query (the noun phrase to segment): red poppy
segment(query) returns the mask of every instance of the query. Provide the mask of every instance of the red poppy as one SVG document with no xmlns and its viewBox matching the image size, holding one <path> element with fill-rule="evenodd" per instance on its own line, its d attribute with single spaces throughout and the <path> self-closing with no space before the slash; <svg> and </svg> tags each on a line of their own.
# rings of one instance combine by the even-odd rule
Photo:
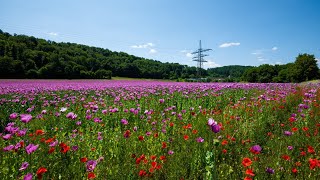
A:
<svg viewBox="0 0 320 180">
<path fill-rule="evenodd" d="M 154 136 L 156 139 L 158 137 L 158 133 L 155 133 Z"/>
<path fill-rule="evenodd" d="M 157 162 L 153 161 L 154 162 L 151 162 L 152 167 L 154 167 L 154 169 L 157 165 Z"/>
<path fill-rule="evenodd" d="M 151 155 L 150 158 L 150 159 L 154 161 L 156 158 L 156 156 L 155 155 Z"/>
<path fill-rule="evenodd" d="M 302 130 L 304 131 L 308 131 L 309 128 L 307 127 L 303 127 Z"/>
<path fill-rule="evenodd" d="M 298 171 L 296 168 L 293 168 L 292 171 L 292 173 L 296 174 Z"/>
<path fill-rule="evenodd" d="M 242 165 L 245 167 L 250 166 L 252 163 L 251 159 L 249 158 L 243 158 Z"/>
<path fill-rule="evenodd" d="M 252 178 L 247 176 L 247 177 L 244 178 L 244 180 L 252 180 Z"/>
<path fill-rule="evenodd" d="M 43 167 L 40 167 L 37 171 L 36 173 L 38 178 L 38 179 L 42 179 L 43 174 L 48 171 L 47 170 L 47 169 Z"/>
<path fill-rule="evenodd" d="M 308 153 L 313 154 L 315 153 L 315 151 L 313 147 L 312 146 L 308 146 Z"/>
<path fill-rule="evenodd" d="M 306 152 L 305 151 L 301 151 L 300 154 L 300 156 L 306 156 Z"/>
<path fill-rule="evenodd" d="M 140 164 L 141 160 L 141 158 L 137 158 L 136 160 L 136 164 Z"/>
<path fill-rule="evenodd" d="M 193 134 L 197 134 L 198 132 L 198 130 L 193 130 L 192 132 Z"/>
<path fill-rule="evenodd" d="M 293 127 L 292 130 L 294 132 L 298 131 L 298 128 L 297 127 Z"/>
<path fill-rule="evenodd" d="M 56 139 L 52 138 L 50 138 L 46 140 L 45 143 L 48 144 L 54 141 Z"/>
<path fill-rule="evenodd" d="M 44 133 L 44 131 L 42 130 L 36 130 L 36 135 L 43 135 Z"/>
<path fill-rule="evenodd" d="M 144 136 L 139 135 L 141 136 L 138 137 L 139 141 L 143 141 L 144 140 Z"/>
<path fill-rule="evenodd" d="M 80 161 L 84 163 L 87 162 L 88 159 L 85 157 L 81 158 L 80 157 Z"/>
<path fill-rule="evenodd" d="M 228 141 L 226 140 L 224 140 L 220 143 L 223 145 L 227 145 L 228 143 Z"/>
<path fill-rule="evenodd" d="M 159 159 L 163 161 L 166 160 L 166 156 L 160 156 L 160 158 Z"/>
<path fill-rule="evenodd" d="M 142 177 L 147 175 L 146 171 L 142 170 L 139 171 L 139 176 Z"/>
<path fill-rule="evenodd" d="M 66 153 L 70 150 L 70 146 L 64 145 L 66 146 L 61 147 L 60 153 L 61 151 L 64 155 Z"/>
<path fill-rule="evenodd" d="M 150 173 L 153 173 L 155 169 L 154 167 L 151 167 L 149 170 Z"/>
<path fill-rule="evenodd" d="M 162 142 L 162 147 L 164 150 L 167 146 L 166 142 Z"/>
<path fill-rule="evenodd" d="M 252 169 L 247 169 L 245 173 L 246 174 L 251 176 L 255 176 L 255 174 L 254 174 Z"/>
<path fill-rule="evenodd" d="M 315 168 L 318 164 L 319 163 L 317 159 L 311 159 L 310 157 L 309 162 L 309 167 L 311 170 Z"/>
<path fill-rule="evenodd" d="M 184 140 L 188 140 L 189 138 L 189 136 L 188 135 L 184 135 Z"/>
<path fill-rule="evenodd" d="M 290 160 L 290 156 L 286 155 L 282 155 L 282 159 L 287 160 L 285 161 L 289 161 Z"/>
<path fill-rule="evenodd" d="M 172 122 L 170 122 L 170 127 L 173 127 L 174 125 L 174 123 Z"/>
<path fill-rule="evenodd" d="M 48 152 L 50 154 L 54 152 L 55 148 L 53 147 L 51 147 Z"/>
<path fill-rule="evenodd" d="M 224 148 L 222 151 L 223 154 L 226 154 L 227 152 L 226 148 L 225 150 Z"/>
<path fill-rule="evenodd" d="M 93 172 L 89 172 L 88 175 L 88 179 L 92 179 L 96 178 L 96 176 Z"/>
</svg>

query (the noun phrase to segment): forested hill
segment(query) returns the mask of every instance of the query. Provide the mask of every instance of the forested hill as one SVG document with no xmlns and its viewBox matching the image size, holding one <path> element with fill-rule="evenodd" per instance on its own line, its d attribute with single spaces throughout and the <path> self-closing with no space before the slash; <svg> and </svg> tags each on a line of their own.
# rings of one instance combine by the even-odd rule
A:
<svg viewBox="0 0 320 180">
<path fill-rule="evenodd" d="M 231 65 L 229 66 L 225 66 L 221 67 L 211 68 L 207 69 L 208 74 L 212 77 L 221 78 L 229 78 L 237 80 L 240 79 L 245 71 L 251 68 L 253 68 L 253 66 L 247 66 L 235 65 Z"/>
<path fill-rule="evenodd" d="M 117 76 L 139 78 L 169 79 L 188 78 L 196 77 L 196 67 L 190 67 L 176 63 L 163 63 L 159 61 L 152 60 L 134 56 L 123 52 L 116 52 L 106 49 L 71 43 L 57 43 L 53 41 L 36 38 L 31 36 L 21 35 L 11 35 L 0 30 L 0 78 L 44 78 L 48 79 L 53 78 L 57 79 L 98 78 L 110 78 L 111 76 Z"/>
</svg>

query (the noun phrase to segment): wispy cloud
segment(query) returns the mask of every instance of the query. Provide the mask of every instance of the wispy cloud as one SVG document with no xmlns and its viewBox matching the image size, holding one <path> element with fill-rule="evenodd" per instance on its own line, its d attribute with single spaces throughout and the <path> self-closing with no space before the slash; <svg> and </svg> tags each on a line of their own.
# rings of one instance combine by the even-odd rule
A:
<svg viewBox="0 0 320 180">
<path fill-rule="evenodd" d="M 205 69 L 206 67 L 206 69 L 209 68 L 221 67 L 221 65 L 217 63 L 212 60 L 206 60 L 209 62 L 204 62 L 203 64 Z"/>
<path fill-rule="evenodd" d="M 190 53 L 193 51 L 187 50 L 181 50 L 180 53 L 183 53 L 186 57 L 190 58 L 194 56 Z"/>
<path fill-rule="evenodd" d="M 157 53 L 157 50 L 153 49 L 150 49 L 149 53 L 152 54 Z"/>
<path fill-rule="evenodd" d="M 140 49 L 144 49 L 154 47 L 154 44 L 152 43 L 145 43 L 147 44 L 133 45 L 132 44 L 131 48 Z"/>
<path fill-rule="evenodd" d="M 154 54 L 158 52 L 154 47 L 156 45 L 150 42 L 149 43 L 134 45 L 130 46 L 131 48 L 136 49 L 148 49 L 150 54 Z"/>
<path fill-rule="evenodd" d="M 283 63 L 279 61 L 277 62 L 275 62 L 275 64 L 282 65 Z"/>
<path fill-rule="evenodd" d="M 275 51 L 279 48 L 275 47 L 274 47 L 270 50 Z"/>
<path fill-rule="evenodd" d="M 263 56 L 259 56 L 257 57 L 258 61 L 262 62 L 268 60 L 262 57 Z"/>
<path fill-rule="evenodd" d="M 60 35 L 56 32 L 50 32 L 46 34 L 48 34 L 48 35 L 52 36 L 56 36 Z"/>
<path fill-rule="evenodd" d="M 190 53 L 186 53 L 186 57 L 189 57 L 190 58 L 194 56 Z"/>
<path fill-rule="evenodd" d="M 224 43 L 219 46 L 221 48 L 225 48 L 234 46 L 238 46 L 241 44 L 238 42 L 231 42 L 229 43 Z"/>
</svg>

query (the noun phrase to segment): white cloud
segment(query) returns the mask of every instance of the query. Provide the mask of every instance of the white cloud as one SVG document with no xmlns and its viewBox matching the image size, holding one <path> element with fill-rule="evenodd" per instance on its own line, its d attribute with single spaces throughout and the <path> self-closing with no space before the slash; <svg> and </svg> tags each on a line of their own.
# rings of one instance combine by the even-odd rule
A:
<svg viewBox="0 0 320 180">
<path fill-rule="evenodd" d="M 283 63 L 279 61 L 277 62 L 275 62 L 275 64 L 282 65 Z"/>
<path fill-rule="evenodd" d="M 155 45 L 152 43 L 145 43 L 147 44 L 136 45 L 132 45 L 131 48 L 140 49 L 144 49 L 153 47 Z"/>
<path fill-rule="evenodd" d="M 157 50 L 153 49 L 150 49 L 149 53 L 152 54 L 157 53 Z"/>
<path fill-rule="evenodd" d="M 183 53 L 187 53 L 189 51 L 187 50 L 182 50 L 179 52 Z"/>
<path fill-rule="evenodd" d="M 238 46 L 241 44 L 238 42 L 231 42 L 229 43 L 224 43 L 219 46 L 221 48 L 225 48 L 233 46 Z"/>
<path fill-rule="evenodd" d="M 205 69 L 206 68 L 207 69 L 208 68 L 221 67 L 221 65 L 211 60 L 206 60 L 209 62 L 204 62 L 203 64 Z"/>
<path fill-rule="evenodd" d="M 186 56 L 190 58 L 194 56 L 190 53 L 186 53 Z"/>
<path fill-rule="evenodd" d="M 279 48 L 276 47 L 273 47 L 271 50 L 275 51 Z"/>
<path fill-rule="evenodd" d="M 56 36 L 60 35 L 56 32 L 50 32 L 46 34 L 48 34 L 48 35 L 52 36 Z"/>
<path fill-rule="evenodd" d="M 315 60 L 319 62 L 320 62 L 320 59 L 316 58 Z"/>
<path fill-rule="evenodd" d="M 265 61 L 267 60 L 260 56 L 257 57 L 258 61 L 262 62 Z"/>
</svg>

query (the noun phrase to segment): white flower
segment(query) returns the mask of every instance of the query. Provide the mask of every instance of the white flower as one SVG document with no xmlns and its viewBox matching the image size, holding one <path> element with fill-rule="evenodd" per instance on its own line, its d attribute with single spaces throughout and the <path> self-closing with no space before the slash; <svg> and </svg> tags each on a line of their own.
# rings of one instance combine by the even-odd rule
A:
<svg viewBox="0 0 320 180">
<path fill-rule="evenodd" d="M 68 109 L 66 107 L 62 107 L 60 110 L 60 112 L 64 112 Z"/>
</svg>

